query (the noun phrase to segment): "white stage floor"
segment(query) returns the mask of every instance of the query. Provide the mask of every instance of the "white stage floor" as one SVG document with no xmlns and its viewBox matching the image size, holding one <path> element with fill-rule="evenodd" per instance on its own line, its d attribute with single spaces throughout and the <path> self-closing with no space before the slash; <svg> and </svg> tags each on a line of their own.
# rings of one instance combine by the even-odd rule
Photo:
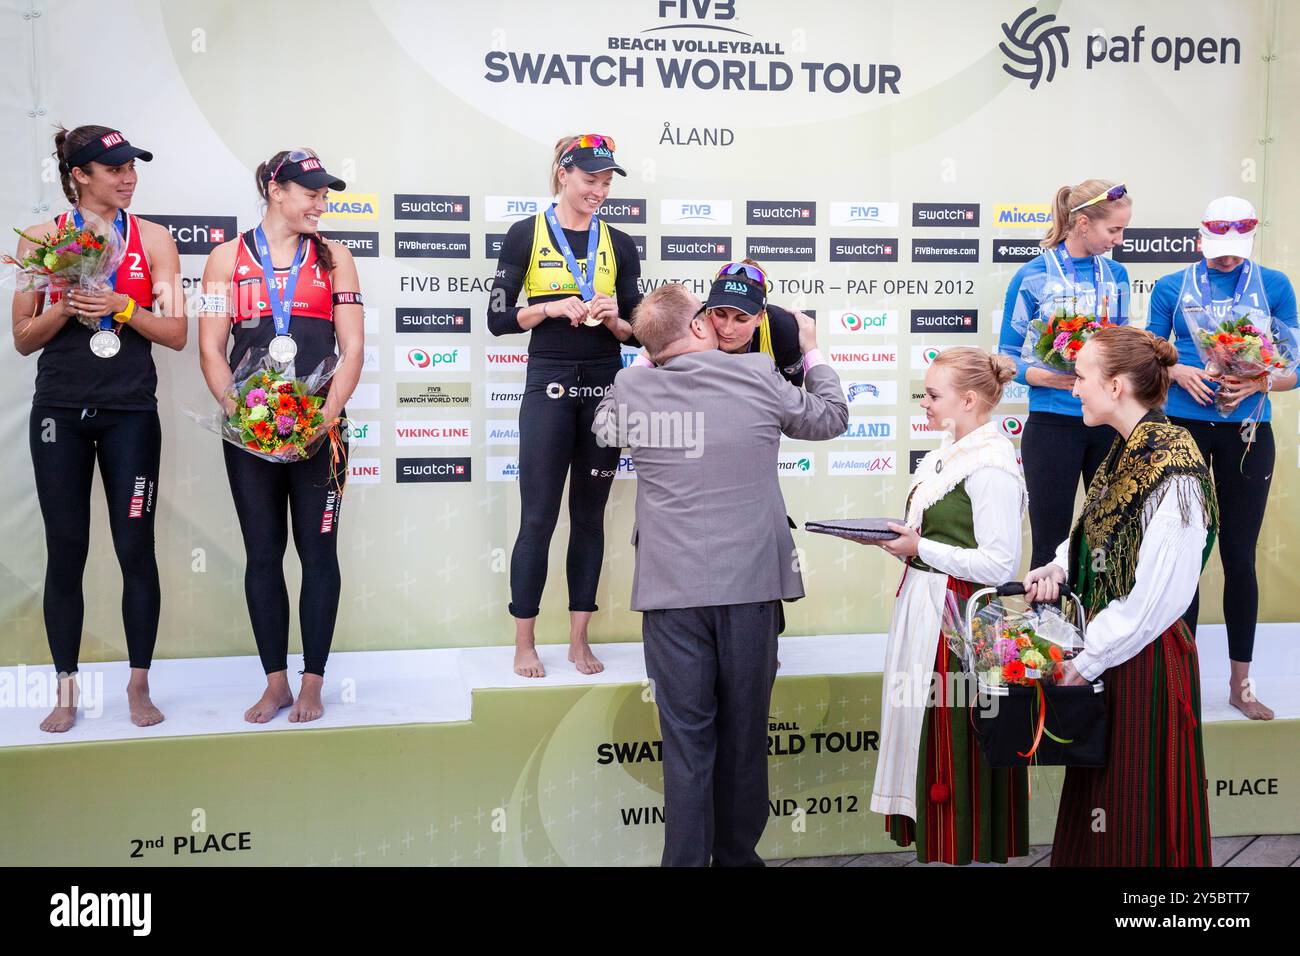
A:
<svg viewBox="0 0 1300 956">
<path fill-rule="evenodd" d="M 580 674 L 567 660 L 567 645 L 543 645 L 539 651 L 548 676 L 536 680 L 513 674 L 513 647 L 339 653 L 331 655 L 326 677 L 323 718 L 307 724 L 289 723 L 286 710 L 266 724 L 247 724 L 241 715 L 260 695 L 265 680 L 257 656 L 156 660 L 151 671 L 152 697 L 167 719 L 151 728 L 137 728 L 128 721 L 125 693 L 128 668 L 126 661 L 82 665 L 83 712 L 74 728 L 65 734 L 43 734 L 37 727 L 50 706 L 51 665 L 0 668 L 0 747 L 202 735 L 465 721 L 471 718 L 471 694 L 478 689 L 639 683 L 646 678 L 640 643 L 596 644 L 595 649 L 606 669 L 593 677 Z M 794 636 L 780 639 L 780 677 L 880 672 L 883 664 L 885 635 Z M 1267 624 L 1259 626 L 1252 670 L 1259 696 L 1282 719 L 1300 719 L 1300 624 Z M 1206 722 L 1247 719 L 1227 703 L 1228 665 L 1225 629 L 1220 625 L 1205 625 L 1197 636 L 1202 670 L 1202 713 Z M 294 690 L 302 658 L 291 655 L 289 664 Z"/>
</svg>

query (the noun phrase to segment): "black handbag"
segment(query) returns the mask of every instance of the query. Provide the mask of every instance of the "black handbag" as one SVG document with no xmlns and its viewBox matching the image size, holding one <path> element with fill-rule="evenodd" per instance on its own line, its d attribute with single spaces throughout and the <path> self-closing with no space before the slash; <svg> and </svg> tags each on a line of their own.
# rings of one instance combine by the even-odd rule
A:
<svg viewBox="0 0 1300 956">
<path fill-rule="evenodd" d="M 981 685 L 979 694 L 971 709 L 971 717 L 978 742 L 988 764 L 995 768 L 1025 767 L 1030 765 L 1100 767 L 1105 765 L 1108 727 L 1107 703 L 1104 682 L 1100 679 L 1087 685 L 1065 686 L 1041 682 L 1034 686 L 1005 685 L 993 688 Z M 985 589 L 972 594 L 967 607 L 967 640 L 970 633 L 978 598 L 995 592 L 999 597 L 1024 595 L 1024 586 L 1019 582 L 1011 582 L 996 588 Z M 1062 585 L 1061 599 L 1074 601 L 1081 633 L 1086 627 L 1082 605 L 1066 586 Z"/>
</svg>

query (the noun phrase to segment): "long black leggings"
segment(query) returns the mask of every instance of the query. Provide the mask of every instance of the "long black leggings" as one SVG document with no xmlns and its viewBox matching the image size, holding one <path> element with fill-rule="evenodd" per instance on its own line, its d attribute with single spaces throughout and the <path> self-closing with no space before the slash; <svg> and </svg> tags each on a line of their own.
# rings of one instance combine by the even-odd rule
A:
<svg viewBox="0 0 1300 956">
<path fill-rule="evenodd" d="M 521 501 L 521 525 L 511 558 L 511 615 L 519 619 L 537 617 L 547 574 L 549 545 L 557 522 L 567 475 L 569 482 L 570 532 L 566 564 L 570 611 L 593 611 L 604 552 L 604 511 L 620 455 L 620 448 L 600 448 L 591 430 L 596 408 L 622 364 L 617 357 L 611 361 L 583 362 L 530 361 L 520 412 L 519 486 Z"/>
<path fill-rule="evenodd" d="M 98 460 L 107 503 L 111 536 L 123 577 L 122 613 L 130 667 L 149 669 L 156 640 L 160 610 L 160 583 L 154 548 L 154 530 L 161 445 L 161 425 L 156 411 L 128 411 L 32 406 L 29 434 L 33 467 L 48 552 L 43 599 L 44 620 L 53 661 L 59 673 L 77 672 L 84 613 L 82 579 L 89 552 L 92 481 Z"/>
<path fill-rule="evenodd" d="M 1085 491 L 1118 436 L 1110 426 L 1087 427 L 1081 418 L 1053 413 L 1031 412 L 1027 419 L 1021 442 L 1021 453 L 1028 497 L 1032 544 L 1031 568 L 1041 567 L 1052 560 L 1059 545 L 1069 536 L 1072 526 L 1076 493 L 1082 477 Z"/>
<path fill-rule="evenodd" d="M 1264 516 L 1276 458 L 1274 438 L 1269 422 L 1256 425 L 1253 444 L 1248 453 L 1241 423 L 1171 419 L 1191 433 L 1213 475 L 1220 514 L 1218 544 L 1224 575 L 1223 611 L 1231 661 L 1251 662 L 1258 611 L 1258 584 L 1256 574 L 1256 548 Z M 1184 617 L 1189 628 L 1195 631 L 1199 613 L 1199 587 Z"/>
<path fill-rule="evenodd" d="M 299 611 L 305 673 L 323 676 L 333 636 L 341 587 L 341 575 L 337 555 L 337 539 L 342 500 L 331 477 L 332 456 L 327 442 L 309 460 L 287 464 L 268 461 L 223 442 L 226 468 L 246 550 L 245 594 L 254 636 L 266 674 L 287 670 L 289 626 L 289 599 L 283 568 L 290 518 L 302 572 Z M 338 466 L 340 484 L 346 480 L 346 444 L 343 459 Z"/>
</svg>

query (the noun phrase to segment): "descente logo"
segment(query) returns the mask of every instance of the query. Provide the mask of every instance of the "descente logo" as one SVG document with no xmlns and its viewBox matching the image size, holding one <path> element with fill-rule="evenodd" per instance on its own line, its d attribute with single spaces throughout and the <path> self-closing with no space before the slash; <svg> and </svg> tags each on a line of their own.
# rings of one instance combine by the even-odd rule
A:
<svg viewBox="0 0 1300 956">
<path fill-rule="evenodd" d="M 56 927 L 130 927 L 134 936 L 148 936 L 151 931 L 152 897 L 150 893 L 82 893 L 77 885 L 73 885 L 68 893 L 56 893 L 51 898 L 50 925 Z"/>
</svg>

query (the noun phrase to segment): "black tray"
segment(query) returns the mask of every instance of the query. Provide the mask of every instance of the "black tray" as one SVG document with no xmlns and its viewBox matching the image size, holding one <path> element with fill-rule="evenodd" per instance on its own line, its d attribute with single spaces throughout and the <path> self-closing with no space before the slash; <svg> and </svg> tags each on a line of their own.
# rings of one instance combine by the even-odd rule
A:
<svg viewBox="0 0 1300 956">
<path fill-rule="evenodd" d="M 904 520 L 893 518 L 866 518 L 864 519 L 836 519 L 806 522 L 804 528 L 810 532 L 830 535 L 860 541 L 882 541 L 896 539 L 900 535 L 886 527 L 888 523 L 902 524 Z"/>
</svg>

